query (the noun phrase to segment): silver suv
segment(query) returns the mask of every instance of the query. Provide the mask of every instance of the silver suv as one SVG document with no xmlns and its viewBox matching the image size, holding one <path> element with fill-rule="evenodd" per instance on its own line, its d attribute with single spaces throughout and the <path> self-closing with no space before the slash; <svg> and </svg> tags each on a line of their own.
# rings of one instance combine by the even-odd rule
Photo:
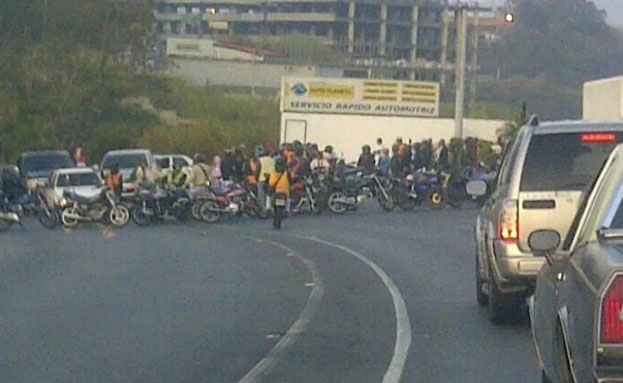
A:
<svg viewBox="0 0 623 383">
<path fill-rule="evenodd" d="M 528 235 L 536 229 L 551 229 L 557 231 L 564 238 L 574 217 L 581 199 L 596 178 L 601 167 L 616 144 L 623 141 L 623 122 L 554 122 L 538 124 L 538 118 L 532 118 L 528 125 L 522 127 L 513 140 L 508 144 L 494 188 L 478 217 L 475 226 L 476 254 L 476 290 L 478 302 L 483 305 L 488 304 L 489 318 L 495 324 L 514 319 L 526 296 L 533 294 L 536 277 L 544 262 L 544 258 L 533 255 L 528 246 Z"/>
</svg>

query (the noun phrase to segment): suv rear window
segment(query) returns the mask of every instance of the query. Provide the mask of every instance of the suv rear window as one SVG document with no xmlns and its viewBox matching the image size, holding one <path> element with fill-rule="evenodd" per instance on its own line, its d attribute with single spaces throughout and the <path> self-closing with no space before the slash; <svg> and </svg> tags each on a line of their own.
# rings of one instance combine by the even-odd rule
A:
<svg viewBox="0 0 623 383">
<path fill-rule="evenodd" d="M 617 143 L 622 141 L 622 133 L 561 133 L 557 134 L 534 135 L 529 145 L 523 168 L 520 190 L 527 191 L 584 190 L 597 176 L 604 162 Z"/>
</svg>

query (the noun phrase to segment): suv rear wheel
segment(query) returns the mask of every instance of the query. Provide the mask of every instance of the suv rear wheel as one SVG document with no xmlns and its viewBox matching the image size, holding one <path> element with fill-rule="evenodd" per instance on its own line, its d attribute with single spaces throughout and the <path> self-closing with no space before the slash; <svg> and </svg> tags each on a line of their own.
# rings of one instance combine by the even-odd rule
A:
<svg viewBox="0 0 623 383">
<path fill-rule="evenodd" d="M 475 260 L 476 266 L 475 272 L 476 288 L 476 295 L 478 304 L 483 306 L 488 304 L 488 297 L 483 291 L 484 282 L 481 275 L 480 269 L 479 256 L 476 251 L 476 262 Z"/>
<path fill-rule="evenodd" d="M 510 294 L 500 291 L 493 273 L 492 266 L 489 267 L 488 286 L 488 316 L 490 321 L 494 324 L 505 324 L 515 320 L 519 312 L 520 301 L 516 293 L 512 293 Z"/>
</svg>

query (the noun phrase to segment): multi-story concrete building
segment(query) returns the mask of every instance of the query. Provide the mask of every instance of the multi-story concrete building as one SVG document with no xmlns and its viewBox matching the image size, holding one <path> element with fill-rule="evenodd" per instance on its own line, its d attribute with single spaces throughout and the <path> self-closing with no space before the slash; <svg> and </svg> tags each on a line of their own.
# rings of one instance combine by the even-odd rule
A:
<svg viewBox="0 0 623 383">
<path fill-rule="evenodd" d="M 454 69 L 457 6 L 449 5 L 447 0 L 188 0 L 157 0 L 155 8 L 156 31 L 163 37 L 181 37 L 198 38 L 224 34 L 232 36 L 257 35 L 275 36 L 300 33 L 312 36 L 329 44 L 346 58 L 341 65 L 347 70 L 361 69 L 376 77 L 385 77 L 423 79 L 445 82 L 447 76 L 452 76 Z M 478 31 L 478 13 L 489 10 L 477 7 L 469 7 L 468 48 L 468 70 L 475 68 L 477 63 Z"/>
</svg>

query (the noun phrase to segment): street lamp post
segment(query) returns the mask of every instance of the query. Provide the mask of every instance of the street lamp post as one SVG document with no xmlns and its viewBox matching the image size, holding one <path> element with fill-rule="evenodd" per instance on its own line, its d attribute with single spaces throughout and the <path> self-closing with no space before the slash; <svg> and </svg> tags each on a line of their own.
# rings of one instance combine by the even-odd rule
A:
<svg viewBox="0 0 623 383">
<path fill-rule="evenodd" d="M 455 85 L 456 89 L 455 94 L 455 132 L 454 137 L 462 139 L 463 137 L 463 126 L 465 99 L 465 82 L 467 43 L 467 7 L 459 7 L 456 12 L 456 24 L 457 28 L 456 47 L 455 72 Z"/>
</svg>

